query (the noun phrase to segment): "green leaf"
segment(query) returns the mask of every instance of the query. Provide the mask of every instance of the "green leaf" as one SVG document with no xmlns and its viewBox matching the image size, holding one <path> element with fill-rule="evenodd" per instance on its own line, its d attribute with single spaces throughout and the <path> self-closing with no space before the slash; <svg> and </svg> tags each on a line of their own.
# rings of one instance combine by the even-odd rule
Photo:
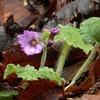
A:
<svg viewBox="0 0 100 100">
<path fill-rule="evenodd" d="M 19 67 L 15 73 L 16 73 L 18 77 L 23 79 L 24 80 L 37 80 L 38 76 L 38 73 L 37 68 L 36 70 L 33 66 L 27 65 L 24 67 Z M 18 66 L 19 66 L 19 65 L 18 64 Z"/>
<path fill-rule="evenodd" d="M 81 34 L 82 40 L 83 40 L 85 44 L 90 45 L 94 44 L 95 40 L 95 39 L 88 34 L 89 35 L 85 34 Z"/>
<path fill-rule="evenodd" d="M 44 67 L 39 69 L 40 78 L 51 79 L 49 80 L 54 81 L 59 85 L 63 84 L 62 83 L 63 80 L 64 82 L 64 79 L 60 77 L 60 75 L 55 72 L 54 71 L 52 68 Z"/>
<path fill-rule="evenodd" d="M 96 40 L 97 42 L 100 42 L 100 18 L 99 17 L 91 17 L 91 18 L 85 20 L 80 24 L 80 34 L 86 34 L 87 37 L 91 36 L 91 38 L 88 38 L 91 39 L 91 41 L 93 41 Z M 87 40 L 88 41 L 88 40 Z M 90 40 L 89 40 L 90 41 Z"/>
<path fill-rule="evenodd" d="M 55 41 L 63 39 L 64 40 L 69 44 L 67 45 L 73 46 L 77 48 L 79 48 L 83 50 L 87 55 L 89 52 L 92 48 L 92 46 L 88 45 L 87 45 L 83 42 L 82 38 L 79 33 L 79 29 L 69 26 L 64 26 L 60 25 L 60 33 L 55 37 Z"/>
<path fill-rule="evenodd" d="M 59 85 L 63 84 L 62 83 L 63 80 L 64 82 L 64 79 L 59 76 L 61 75 L 59 75 L 55 72 L 54 71 L 52 68 L 45 67 L 41 68 L 38 69 L 40 70 L 35 69 L 33 66 L 27 65 L 25 67 L 21 67 L 20 65 L 9 64 L 8 63 L 7 68 L 4 73 L 4 78 L 6 78 L 6 77 L 14 72 L 15 72 L 18 77 L 23 79 L 24 80 L 38 80 L 38 78 L 42 78 L 49 79 L 52 81 L 54 81 Z M 11 70 L 13 71 L 10 71 Z"/>
<path fill-rule="evenodd" d="M 18 91 L 3 91 L 1 92 L 0 93 L 0 100 L 13 100 L 13 96 L 18 95 Z"/>
<path fill-rule="evenodd" d="M 8 64 L 6 69 L 4 73 L 4 80 L 6 78 L 11 74 L 17 71 L 17 69 L 16 65 L 12 64 Z"/>
</svg>

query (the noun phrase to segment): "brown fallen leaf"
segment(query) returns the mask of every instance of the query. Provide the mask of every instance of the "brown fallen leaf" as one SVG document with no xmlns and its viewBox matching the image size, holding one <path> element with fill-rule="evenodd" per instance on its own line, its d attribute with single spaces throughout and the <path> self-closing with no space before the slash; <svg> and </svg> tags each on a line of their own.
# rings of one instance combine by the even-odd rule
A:
<svg viewBox="0 0 100 100">
<path fill-rule="evenodd" d="M 17 64 L 19 64 L 24 67 L 25 65 L 29 64 L 35 67 L 35 68 L 39 68 L 41 57 L 42 53 L 31 56 L 27 56 L 21 49 L 19 45 L 14 45 L 11 50 L 8 50 L 5 52 L 3 54 L 4 59 L 1 63 L 5 65 L 5 66 L 10 63 Z M 49 50 L 48 48 L 47 60 L 46 64 L 47 66 L 51 66 L 52 68 L 52 66 L 55 62 L 56 61 L 58 52 L 52 48 L 50 48 Z"/>
<path fill-rule="evenodd" d="M 25 65 L 29 64 L 33 66 L 38 69 L 39 67 L 42 53 L 31 56 L 27 56 L 21 49 L 19 45 L 13 45 L 10 50 L 6 50 L 3 54 L 4 59 L 1 63 L 5 66 L 4 69 L 5 70 L 7 64 L 11 63 L 16 65 L 19 64 L 24 67 Z M 60 49 L 62 45 L 62 43 L 60 42 L 56 42 L 58 43 L 54 43 L 54 45 L 52 47 L 48 48 L 47 57 L 46 63 L 45 65 L 49 67 L 55 67 L 55 65 L 59 56 Z M 69 58 L 65 65 L 67 66 L 68 64 L 69 66 L 74 64 L 77 63 L 77 62 L 82 60 L 86 58 L 87 56 L 80 50 L 76 49 L 72 49 L 69 55 Z M 6 80 L 10 85 L 13 84 L 19 83 L 18 82 L 18 81 L 16 77 L 17 76 L 13 74 L 9 76 Z M 78 50 L 78 54 L 77 52 Z M 2 76 L 1 77 L 2 79 Z"/>
<path fill-rule="evenodd" d="M 50 5 L 47 11 L 44 16 L 45 17 L 46 17 L 50 18 L 54 16 L 57 11 L 65 5 L 69 3 L 70 2 L 72 1 L 70 0 L 49 0 L 50 4 Z"/>
<path fill-rule="evenodd" d="M 0 64 L 0 82 L 4 81 L 3 80 L 3 74 L 6 67 L 6 66 L 1 63 Z"/>
<path fill-rule="evenodd" d="M 67 89 L 66 92 L 72 92 L 77 94 L 78 92 L 78 94 L 83 93 L 85 93 L 83 92 L 87 90 L 94 85 L 97 79 L 98 80 L 100 77 L 100 59 L 97 59 L 97 60 L 93 62 L 90 66 L 89 73 L 89 75 L 84 82 L 83 82 L 78 86 L 72 86 Z"/>
<path fill-rule="evenodd" d="M 19 94 L 16 98 L 19 100 L 59 100 L 59 99 L 62 95 L 63 91 L 62 87 L 59 87 L 56 83 L 51 81 L 47 79 L 38 79 L 40 80 L 32 81 L 27 81 L 28 83 L 28 87 L 25 89 L 19 88 Z M 23 86 L 23 82 L 22 81 L 19 85 L 19 86 Z"/>
<path fill-rule="evenodd" d="M 4 22 L 4 10 L 6 2 L 6 0 L 0 0 L 0 24 L 3 24 Z"/>
<path fill-rule="evenodd" d="M 84 95 L 78 100 L 100 100 L 100 95 Z"/>
<path fill-rule="evenodd" d="M 5 51 L 3 54 L 4 59 L 1 63 L 5 65 L 5 66 L 10 63 L 16 64 L 20 64 L 20 65 L 24 66 L 28 64 L 32 65 L 36 68 L 39 68 L 41 57 L 42 53 L 31 56 L 27 56 L 21 49 L 19 45 L 13 45 L 10 50 Z M 54 42 L 53 46 L 49 47 L 47 53 L 47 57 L 46 64 L 44 65 L 51 67 L 53 67 L 56 63 L 58 59 L 62 44 L 63 43 L 59 41 L 55 43 Z M 83 51 L 79 49 L 71 48 L 71 51 L 69 55 L 69 59 L 67 60 L 66 65 L 70 65 L 74 64 L 79 61 L 86 59 L 87 57 Z"/>
<path fill-rule="evenodd" d="M 100 100 L 100 94 L 98 95 L 86 95 L 88 94 L 81 96 L 83 97 L 77 98 L 67 98 L 67 100 Z"/>
</svg>

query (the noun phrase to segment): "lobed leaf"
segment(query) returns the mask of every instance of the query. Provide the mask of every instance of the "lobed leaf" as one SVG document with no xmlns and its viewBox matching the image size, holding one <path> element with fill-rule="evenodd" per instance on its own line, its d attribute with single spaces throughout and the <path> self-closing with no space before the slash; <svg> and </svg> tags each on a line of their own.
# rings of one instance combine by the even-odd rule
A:
<svg viewBox="0 0 100 100">
<path fill-rule="evenodd" d="M 63 83 L 61 82 L 65 80 L 64 79 L 60 77 L 60 75 L 54 72 L 55 71 L 51 68 L 45 67 L 41 68 L 40 67 L 39 72 L 41 77 L 39 78 L 43 78 L 50 79 L 52 81 L 54 81 L 58 83 L 60 85 Z"/>
<path fill-rule="evenodd" d="M 20 65 L 9 64 L 8 63 L 7 68 L 4 73 L 4 78 L 6 78 L 11 74 L 15 72 L 18 77 L 23 79 L 24 80 L 38 80 L 38 78 L 42 78 L 49 79 L 52 81 L 54 81 L 59 85 L 63 84 L 62 83 L 63 80 L 64 82 L 64 79 L 60 77 L 61 76 L 54 72 L 55 71 L 51 68 L 46 67 L 40 68 L 38 69 L 40 70 L 35 69 L 33 66 L 27 65 L 25 67 L 21 67 Z"/>
<path fill-rule="evenodd" d="M 69 26 L 64 26 L 60 25 L 60 34 L 59 34 L 55 37 L 55 41 L 63 39 L 64 40 L 69 44 L 67 45 L 73 46 L 77 48 L 79 48 L 83 50 L 87 55 L 89 52 L 92 48 L 92 46 L 88 45 L 86 45 L 82 39 L 82 38 L 79 33 L 79 29 Z"/>
<path fill-rule="evenodd" d="M 80 34 L 84 34 L 87 36 L 85 37 L 92 37 L 90 38 L 89 39 L 88 41 L 88 38 L 87 38 L 87 42 L 90 41 L 94 41 L 94 40 L 98 42 L 100 42 L 100 18 L 98 17 L 91 17 L 91 18 L 84 20 L 80 25 Z M 84 39 L 84 38 L 83 37 L 83 39 Z"/>
<path fill-rule="evenodd" d="M 18 69 L 16 65 L 12 64 L 8 64 L 5 70 L 4 75 L 4 79 L 5 79 L 11 74 L 17 71 L 17 69 Z"/>
<path fill-rule="evenodd" d="M 89 35 L 85 34 L 81 34 L 82 39 L 85 44 L 90 45 L 94 44 L 95 40 L 95 39 L 88 34 Z"/>
<path fill-rule="evenodd" d="M 18 66 L 19 66 L 19 67 L 15 73 L 16 73 L 18 77 L 23 79 L 24 80 L 37 80 L 38 76 L 37 68 L 36 70 L 33 66 L 27 65 L 24 67 L 20 67 L 22 66 L 16 65 Z"/>
</svg>

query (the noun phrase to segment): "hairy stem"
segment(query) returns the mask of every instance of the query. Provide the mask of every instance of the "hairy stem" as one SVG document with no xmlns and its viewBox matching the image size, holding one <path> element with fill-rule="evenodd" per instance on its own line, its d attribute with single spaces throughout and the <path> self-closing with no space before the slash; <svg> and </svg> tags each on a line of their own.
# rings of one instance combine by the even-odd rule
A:
<svg viewBox="0 0 100 100">
<path fill-rule="evenodd" d="M 40 65 L 40 68 L 43 68 L 45 65 L 47 54 L 47 49 L 46 44 L 43 49 L 43 52 Z"/>
<path fill-rule="evenodd" d="M 64 65 L 67 55 L 68 57 L 69 51 L 69 45 L 65 42 L 62 47 L 61 51 L 60 56 L 57 63 L 57 68 L 56 73 L 60 75 L 61 75 Z"/>
<path fill-rule="evenodd" d="M 92 50 L 89 56 L 82 66 L 78 72 L 74 77 L 71 82 L 65 89 L 65 90 L 71 86 L 73 86 L 79 78 L 84 71 L 86 67 L 88 67 L 91 62 L 92 62 L 95 57 L 96 52 L 96 48 L 100 45 L 99 43 L 96 43 L 94 48 Z"/>
</svg>

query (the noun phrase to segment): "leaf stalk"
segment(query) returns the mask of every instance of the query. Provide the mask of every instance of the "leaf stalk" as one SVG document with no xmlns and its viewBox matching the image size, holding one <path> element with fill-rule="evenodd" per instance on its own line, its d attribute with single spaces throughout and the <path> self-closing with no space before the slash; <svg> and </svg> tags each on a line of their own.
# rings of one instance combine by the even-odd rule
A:
<svg viewBox="0 0 100 100">
<path fill-rule="evenodd" d="M 61 75 L 64 65 L 65 61 L 66 60 L 70 50 L 69 49 L 69 44 L 68 46 L 67 42 L 64 42 L 63 46 L 62 47 L 61 51 L 57 64 L 57 68 L 56 73 L 60 75 Z"/>
<path fill-rule="evenodd" d="M 96 48 L 98 48 L 100 44 L 96 42 L 95 46 L 92 50 L 89 56 L 82 66 L 79 70 L 77 74 L 75 75 L 70 84 L 66 87 L 65 88 L 64 90 L 66 91 L 69 87 L 75 85 L 76 81 L 77 81 L 83 72 L 86 68 L 87 67 L 89 67 L 89 64 L 94 60 L 96 52 Z"/>
</svg>

